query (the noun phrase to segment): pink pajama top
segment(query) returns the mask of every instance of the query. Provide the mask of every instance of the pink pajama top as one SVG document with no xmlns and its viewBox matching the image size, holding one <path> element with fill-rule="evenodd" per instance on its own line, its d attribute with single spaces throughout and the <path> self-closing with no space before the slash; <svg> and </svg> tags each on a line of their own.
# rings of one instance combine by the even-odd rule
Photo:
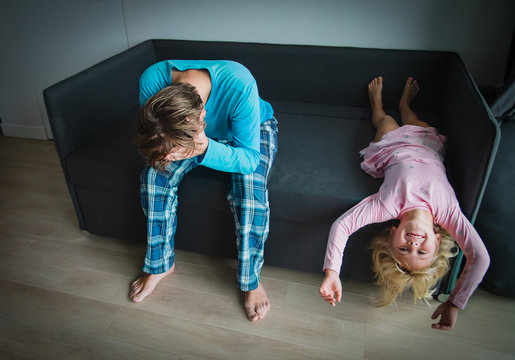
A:
<svg viewBox="0 0 515 360">
<path fill-rule="evenodd" d="M 364 158 L 361 166 L 364 171 L 376 178 L 385 177 L 384 181 L 377 193 L 368 197 L 339 217 L 331 227 L 324 263 L 324 270 L 329 269 L 340 272 L 345 245 L 350 235 L 365 225 L 397 219 L 410 210 L 419 209 L 430 211 L 434 218 L 434 222 L 445 228 L 453 237 L 466 257 L 466 265 L 454 290 L 449 299 L 455 305 L 463 310 L 469 298 L 481 281 L 489 266 L 489 255 L 477 232 L 461 211 L 454 192 L 447 179 L 443 160 L 445 137 L 439 134 L 436 129 L 405 125 L 384 135 L 379 142 L 371 144 L 360 153 Z"/>
</svg>

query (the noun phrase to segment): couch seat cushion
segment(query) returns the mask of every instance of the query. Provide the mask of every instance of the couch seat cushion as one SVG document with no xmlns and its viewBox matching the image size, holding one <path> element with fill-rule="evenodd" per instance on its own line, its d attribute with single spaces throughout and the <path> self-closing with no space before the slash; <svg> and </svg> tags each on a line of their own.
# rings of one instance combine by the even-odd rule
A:
<svg viewBox="0 0 515 360">
<path fill-rule="evenodd" d="M 71 182 L 74 185 L 82 188 L 112 192 L 125 193 L 132 191 L 138 191 L 139 185 L 139 174 L 143 166 L 143 162 L 132 142 L 137 130 L 138 107 L 135 107 L 114 122 L 105 129 L 69 155 L 66 160 Z"/>
<path fill-rule="evenodd" d="M 278 121 L 278 152 L 269 181 L 269 194 L 272 217 L 282 219 L 309 223 L 318 222 L 329 219 L 334 219 L 367 196 L 377 192 L 382 180 L 372 178 L 361 170 L 359 151 L 367 146 L 373 137 L 375 132 L 369 120 L 370 114 L 369 109 L 311 104 L 273 103 Z"/>
<path fill-rule="evenodd" d="M 279 127 L 277 156 L 269 178 L 269 196 L 272 217 L 280 220 L 314 223 L 336 218 L 365 197 L 377 191 L 382 181 L 369 176 L 360 169 L 359 151 L 367 146 L 373 137 L 375 132 L 370 122 L 370 113 L 368 109 L 339 106 L 272 101 Z M 139 174 L 144 164 L 131 141 L 135 135 L 138 110 L 134 108 L 69 156 L 67 160 L 72 183 L 81 188 L 108 192 L 125 196 L 139 191 Z M 199 166 L 185 176 L 179 195 L 184 201 L 183 206 L 204 206 L 216 211 L 229 211 L 225 200 L 230 174 L 219 172 Z"/>
</svg>

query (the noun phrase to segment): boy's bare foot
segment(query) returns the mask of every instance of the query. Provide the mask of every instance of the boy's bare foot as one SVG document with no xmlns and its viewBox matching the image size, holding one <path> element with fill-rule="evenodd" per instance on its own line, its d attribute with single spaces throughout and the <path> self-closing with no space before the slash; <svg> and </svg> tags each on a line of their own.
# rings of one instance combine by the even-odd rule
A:
<svg viewBox="0 0 515 360">
<path fill-rule="evenodd" d="M 131 284 L 129 296 L 132 301 L 136 303 L 141 302 L 144 298 L 152 293 L 159 281 L 168 275 L 173 273 L 175 269 L 175 263 L 167 272 L 159 274 L 144 274 L 136 280 Z"/>
<path fill-rule="evenodd" d="M 409 106 L 411 102 L 419 91 L 419 86 L 416 80 L 415 80 L 411 77 L 409 77 L 406 81 L 402 95 L 399 103 L 399 107 L 408 106 Z"/>
<path fill-rule="evenodd" d="M 261 283 L 260 283 L 257 289 L 251 291 L 245 292 L 245 309 L 247 312 L 248 318 L 252 321 L 256 321 L 265 317 L 266 314 L 270 307 L 270 304 L 265 291 Z"/>
</svg>

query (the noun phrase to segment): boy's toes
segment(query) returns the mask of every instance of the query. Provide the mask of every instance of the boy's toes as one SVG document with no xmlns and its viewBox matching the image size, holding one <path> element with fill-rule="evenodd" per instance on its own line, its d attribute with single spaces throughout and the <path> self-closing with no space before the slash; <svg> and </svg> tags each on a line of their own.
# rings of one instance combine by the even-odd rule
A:
<svg viewBox="0 0 515 360">
<path fill-rule="evenodd" d="M 259 319 L 259 315 L 253 310 L 255 309 L 247 309 L 247 313 L 249 320 L 254 321 L 255 321 Z"/>
</svg>

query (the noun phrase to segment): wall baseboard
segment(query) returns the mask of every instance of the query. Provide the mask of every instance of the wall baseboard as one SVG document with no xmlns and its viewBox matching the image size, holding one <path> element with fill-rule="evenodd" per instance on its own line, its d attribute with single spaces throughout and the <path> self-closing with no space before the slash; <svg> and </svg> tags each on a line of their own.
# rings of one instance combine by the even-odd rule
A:
<svg viewBox="0 0 515 360">
<path fill-rule="evenodd" d="M 2 131 L 4 136 L 26 138 L 44 140 L 48 140 L 48 137 L 43 126 L 31 126 L 8 124 L 0 124 Z"/>
</svg>

